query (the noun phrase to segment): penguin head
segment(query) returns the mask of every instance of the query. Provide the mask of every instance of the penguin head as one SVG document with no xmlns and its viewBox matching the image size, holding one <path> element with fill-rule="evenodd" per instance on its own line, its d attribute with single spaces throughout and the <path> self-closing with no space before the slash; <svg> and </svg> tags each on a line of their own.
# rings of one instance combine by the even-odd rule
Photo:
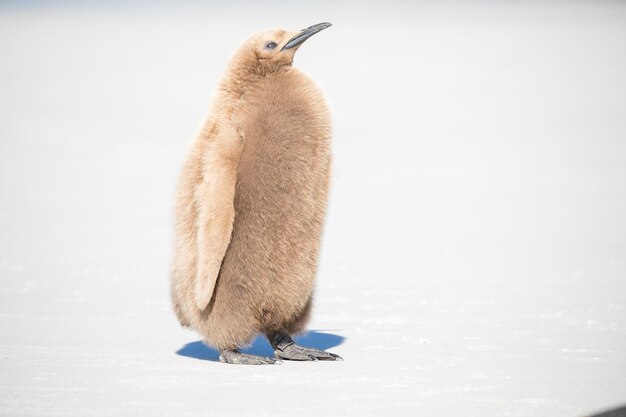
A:
<svg viewBox="0 0 626 417">
<path fill-rule="evenodd" d="M 294 32 L 287 31 L 280 29 L 269 29 L 254 34 L 244 42 L 237 54 L 248 60 L 253 60 L 257 69 L 263 72 L 271 72 L 292 64 L 295 53 L 302 44 L 310 37 L 324 29 L 332 25 L 329 23 L 322 23 L 308 27 L 300 31 Z"/>
</svg>

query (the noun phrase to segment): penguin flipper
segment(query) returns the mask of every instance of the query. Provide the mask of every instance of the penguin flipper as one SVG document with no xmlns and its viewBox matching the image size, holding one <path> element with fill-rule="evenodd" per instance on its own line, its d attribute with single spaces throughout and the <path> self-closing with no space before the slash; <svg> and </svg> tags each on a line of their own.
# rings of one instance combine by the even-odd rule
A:
<svg viewBox="0 0 626 417">
<path fill-rule="evenodd" d="M 224 256 L 230 242 L 235 215 L 234 204 L 236 177 L 236 158 L 230 158 L 224 148 L 215 143 L 208 146 L 203 155 L 203 177 L 195 192 L 195 202 L 198 214 L 197 223 L 198 264 L 194 292 L 194 300 L 199 310 L 204 310 L 211 300 Z"/>
</svg>

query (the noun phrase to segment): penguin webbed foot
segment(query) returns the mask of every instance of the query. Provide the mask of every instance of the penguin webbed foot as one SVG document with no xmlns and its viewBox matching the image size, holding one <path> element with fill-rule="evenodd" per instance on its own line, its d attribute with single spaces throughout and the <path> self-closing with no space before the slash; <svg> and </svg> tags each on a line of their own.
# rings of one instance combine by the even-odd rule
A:
<svg viewBox="0 0 626 417">
<path fill-rule="evenodd" d="M 343 359 L 338 355 L 318 349 L 305 347 L 297 345 L 290 336 L 282 333 L 276 333 L 269 336 L 268 337 L 273 348 L 276 356 L 281 359 L 300 361 L 343 361 Z"/>
<path fill-rule="evenodd" d="M 281 359 L 272 358 L 261 356 L 243 353 L 235 349 L 230 350 L 224 350 L 220 352 L 219 360 L 224 363 L 234 364 L 255 365 L 278 364 L 282 363 Z"/>
</svg>

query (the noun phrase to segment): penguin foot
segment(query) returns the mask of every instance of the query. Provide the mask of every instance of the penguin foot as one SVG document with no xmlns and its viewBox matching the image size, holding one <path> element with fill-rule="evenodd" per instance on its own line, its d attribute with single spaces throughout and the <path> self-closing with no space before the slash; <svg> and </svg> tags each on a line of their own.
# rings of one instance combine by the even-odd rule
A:
<svg viewBox="0 0 626 417">
<path fill-rule="evenodd" d="M 296 344 L 290 336 L 282 333 L 276 333 L 268 337 L 276 355 L 280 359 L 300 361 L 343 361 L 343 359 L 338 355 L 318 349 L 303 347 Z"/>
<path fill-rule="evenodd" d="M 220 352 L 219 360 L 224 363 L 234 364 L 255 365 L 276 364 L 280 364 L 283 362 L 279 359 L 266 357 L 243 353 L 238 350 L 224 350 Z"/>
</svg>

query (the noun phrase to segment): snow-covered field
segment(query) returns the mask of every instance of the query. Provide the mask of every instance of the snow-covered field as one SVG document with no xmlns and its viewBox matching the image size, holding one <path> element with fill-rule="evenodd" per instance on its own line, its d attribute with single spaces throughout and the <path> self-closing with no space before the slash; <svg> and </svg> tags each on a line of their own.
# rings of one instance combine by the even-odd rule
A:
<svg viewBox="0 0 626 417">
<path fill-rule="evenodd" d="M 0 6 L 0 416 L 280 416 L 583 416 L 626 404 L 626 4 L 622 2 L 481 2 L 477 3 L 343 2 L 166 3 L 10 2 Z M 274 25 L 296 30 L 326 20 L 335 26 L 312 38 L 297 54 L 295 65 L 309 73 L 326 92 L 334 115 L 334 179 L 311 331 L 301 342 L 341 354 L 344 363 L 285 363 L 281 366 L 241 367 L 219 364 L 216 353 L 200 345 L 198 335 L 180 328 L 169 306 L 168 283 L 174 182 L 186 145 L 203 114 L 229 53 L 250 32 Z M 270 354 L 266 341 L 258 340 L 250 350 Z"/>
</svg>

